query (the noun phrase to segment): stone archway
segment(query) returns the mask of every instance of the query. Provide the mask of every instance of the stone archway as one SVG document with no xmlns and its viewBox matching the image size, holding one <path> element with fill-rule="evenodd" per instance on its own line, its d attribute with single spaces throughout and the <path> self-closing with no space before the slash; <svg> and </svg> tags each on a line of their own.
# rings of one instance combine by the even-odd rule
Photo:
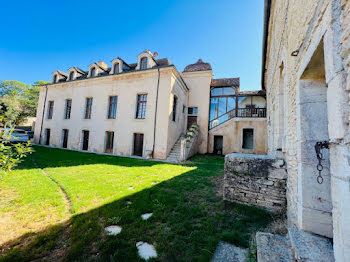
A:
<svg viewBox="0 0 350 262">
<path fill-rule="evenodd" d="M 299 80 L 298 84 L 297 111 L 297 138 L 298 142 L 297 146 L 298 168 L 298 221 L 299 227 L 303 230 L 332 238 L 332 208 L 331 191 L 330 168 L 329 154 L 328 150 L 323 150 L 323 157 L 322 164 L 324 168 L 322 172 L 323 183 L 319 184 L 317 180 L 318 173 L 316 166 L 318 162 L 315 151 L 315 144 L 319 141 L 329 141 L 328 128 L 327 97 L 327 86 L 325 76 L 325 69 L 323 40 L 321 40 Z"/>
</svg>

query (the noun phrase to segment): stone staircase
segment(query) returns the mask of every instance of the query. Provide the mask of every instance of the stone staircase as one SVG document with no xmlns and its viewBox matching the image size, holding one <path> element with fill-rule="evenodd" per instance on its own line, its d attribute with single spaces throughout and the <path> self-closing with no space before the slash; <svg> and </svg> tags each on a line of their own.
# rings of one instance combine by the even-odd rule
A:
<svg viewBox="0 0 350 262">
<path fill-rule="evenodd" d="M 257 249 L 257 262 L 271 262 L 275 261 L 284 262 L 334 262 L 333 247 L 329 239 L 316 235 L 299 230 L 296 228 L 289 228 L 288 233 L 285 237 L 268 233 L 260 232 L 256 233 Z"/>
<path fill-rule="evenodd" d="M 181 141 L 183 138 L 183 136 L 180 136 L 180 137 L 175 144 L 171 150 L 166 160 L 168 162 L 174 163 L 178 163 L 180 162 L 181 146 Z"/>
</svg>

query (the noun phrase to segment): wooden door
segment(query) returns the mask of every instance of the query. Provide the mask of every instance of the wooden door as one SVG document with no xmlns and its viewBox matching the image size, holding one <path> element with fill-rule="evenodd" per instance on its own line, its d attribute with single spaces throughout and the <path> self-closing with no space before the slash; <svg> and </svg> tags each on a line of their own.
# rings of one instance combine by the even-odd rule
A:
<svg viewBox="0 0 350 262">
<path fill-rule="evenodd" d="M 197 122 L 197 116 L 188 116 L 187 125 L 187 129 L 188 129 L 190 128 L 192 124 L 196 124 Z"/>
<path fill-rule="evenodd" d="M 144 136 L 143 134 L 139 134 L 135 133 L 134 136 L 134 144 L 133 151 L 134 149 L 133 155 L 140 156 L 142 156 L 143 150 L 143 142 Z"/>
<path fill-rule="evenodd" d="M 46 138 L 45 145 L 50 145 L 50 129 L 46 129 Z"/>
<path fill-rule="evenodd" d="M 108 153 L 112 153 L 113 151 L 114 136 L 114 132 L 110 132 L 108 131 L 107 130 L 106 135 L 105 152 Z"/>
<path fill-rule="evenodd" d="M 89 131 L 83 131 L 83 143 L 82 150 L 88 150 L 89 138 Z"/>
<path fill-rule="evenodd" d="M 63 148 L 67 148 L 68 140 L 68 131 L 69 130 L 65 129 L 63 131 L 63 141 L 62 146 Z"/>
<path fill-rule="evenodd" d="M 214 136 L 214 148 L 213 153 L 216 154 L 222 155 L 223 147 L 223 136 Z"/>
</svg>

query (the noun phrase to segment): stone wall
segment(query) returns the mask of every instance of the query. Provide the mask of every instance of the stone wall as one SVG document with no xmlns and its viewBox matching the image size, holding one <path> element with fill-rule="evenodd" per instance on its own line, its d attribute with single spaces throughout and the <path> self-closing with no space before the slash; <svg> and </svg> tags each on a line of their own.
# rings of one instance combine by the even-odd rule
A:
<svg viewBox="0 0 350 262">
<path fill-rule="evenodd" d="M 224 199 L 244 204 L 262 207 L 275 212 L 283 211 L 286 206 L 286 182 L 287 176 L 286 171 L 283 167 L 284 165 L 284 161 L 275 159 L 265 155 L 240 154 L 235 153 L 226 155 L 225 160 L 224 196 Z"/>
<path fill-rule="evenodd" d="M 288 220 L 290 225 L 295 225 L 304 230 L 319 234 L 329 235 L 323 232 L 326 227 L 333 231 L 334 253 L 336 261 L 345 261 L 350 255 L 350 228 L 347 223 L 350 219 L 350 155 L 349 105 L 350 73 L 350 0 L 284 1 L 272 0 L 269 27 L 265 69 L 265 85 L 267 94 L 268 138 L 268 154 L 272 156 L 284 156 L 288 172 L 287 188 Z M 306 153 L 302 146 L 314 136 L 303 137 L 303 129 L 313 122 L 311 118 L 317 114 L 316 109 L 309 112 L 310 119 L 302 121 L 303 85 L 304 77 L 315 65 L 313 61 L 318 48 L 323 48 L 324 58 L 318 65 L 322 65 L 325 72 L 322 78 L 309 75 L 306 80 L 322 80 L 327 88 L 327 95 L 326 99 L 328 115 L 328 129 L 330 146 L 329 153 L 325 150 L 330 163 L 323 184 L 319 185 L 316 180 L 317 175 L 315 153 Z M 326 223 L 323 209 L 317 206 L 328 204 L 331 209 L 330 221 Z M 317 193 L 309 198 L 304 198 L 306 191 Z M 325 198 L 323 193 L 331 190 L 331 197 Z M 313 131 L 323 127 L 312 127 Z M 323 218 L 316 214 L 319 210 Z M 292 57 L 292 51 L 296 51 Z"/>
</svg>

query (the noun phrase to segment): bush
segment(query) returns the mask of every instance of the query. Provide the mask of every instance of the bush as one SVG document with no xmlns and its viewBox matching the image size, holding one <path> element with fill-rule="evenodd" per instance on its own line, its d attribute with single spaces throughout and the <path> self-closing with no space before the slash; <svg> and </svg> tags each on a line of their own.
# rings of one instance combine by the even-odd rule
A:
<svg viewBox="0 0 350 262">
<path fill-rule="evenodd" d="M 29 154 L 33 152 L 30 142 L 24 143 L 19 143 L 15 144 L 8 142 L 11 136 L 14 128 L 12 127 L 11 123 L 7 123 L 4 119 L 4 117 L 0 117 L 0 122 L 5 122 L 4 128 L 10 128 L 8 135 L 4 132 L 0 132 L 0 171 L 5 172 L 5 173 L 9 172 L 16 166 L 21 162 L 22 158 L 26 157 Z"/>
</svg>

